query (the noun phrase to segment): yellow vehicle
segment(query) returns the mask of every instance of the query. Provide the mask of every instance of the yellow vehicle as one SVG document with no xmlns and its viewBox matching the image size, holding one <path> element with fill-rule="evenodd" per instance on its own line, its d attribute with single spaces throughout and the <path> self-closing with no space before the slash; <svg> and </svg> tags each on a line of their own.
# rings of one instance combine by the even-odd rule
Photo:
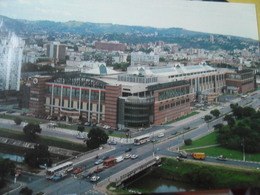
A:
<svg viewBox="0 0 260 195">
<path fill-rule="evenodd" d="M 199 160 L 204 160 L 206 156 L 205 157 L 205 153 L 192 153 L 189 155 L 193 156 L 194 159 L 199 159 L 197 160 L 201 159 Z"/>
</svg>

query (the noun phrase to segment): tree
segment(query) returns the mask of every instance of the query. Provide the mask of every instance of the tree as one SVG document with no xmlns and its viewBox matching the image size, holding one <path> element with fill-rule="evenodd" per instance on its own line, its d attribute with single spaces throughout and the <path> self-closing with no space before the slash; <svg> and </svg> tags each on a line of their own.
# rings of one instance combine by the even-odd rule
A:
<svg viewBox="0 0 260 195">
<path fill-rule="evenodd" d="M 208 123 L 212 118 L 212 116 L 210 115 L 205 115 L 204 119 L 206 123 L 207 122 Z"/>
<path fill-rule="evenodd" d="M 225 126 L 217 131 L 218 132 L 217 141 L 220 144 L 228 148 L 233 149 L 240 151 L 243 149 L 244 152 L 249 152 L 253 153 L 260 152 L 260 117 L 259 112 L 254 111 L 250 108 L 242 108 L 241 106 L 241 113 L 238 115 L 243 117 L 244 118 L 235 120 L 233 114 L 227 115 L 223 118 L 229 123 Z M 238 106 L 234 105 L 233 108 L 234 110 L 238 108 Z"/>
<path fill-rule="evenodd" d="M 223 120 L 226 121 L 227 121 L 228 125 L 231 127 L 233 127 L 235 124 L 235 120 L 232 115 L 226 115 Z"/>
<path fill-rule="evenodd" d="M 33 194 L 33 190 L 27 187 L 25 187 L 21 189 L 19 193 L 19 194 L 26 195 L 32 195 Z"/>
<path fill-rule="evenodd" d="M 23 120 L 19 117 L 16 117 L 14 120 L 14 121 L 16 125 L 20 125 L 22 121 Z"/>
<path fill-rule="evenodd" d="M 223 129 L 224 125 L 221 123 L 214 125 L 214 130 L 219 130 Z"/>
<path fill-rule="evenodd" d="M 185 145 L 191 145 L 192 144 L 192 140 L 190 139 L 185 139 L 184 141 Z"/>
<path fill-rule="evenodd" d="M 34 138 L 36 137 L 36 133 L 40 134 L 42 129 L 40 128 L 39 124 L 35 125 L 35 124 L 30 123 L 26 125 L 23 129 L 23 131 L 28 138 Z"/>
<path fill-rule="evenodd" d="M 14 175 L 15 171 L 15 166 L 14 162 L 10 161 L 10 159 L 3 159 L 5 160 L 1 160 L 0 163 L 0 178 L 1 176 L 0 187 L 1 187 L 5 185 L 5 177 L 8 175 Z"/>
<path fill-rule="evenodd" d="M 220 111 L 217 109 L 213 109 L 215 110 L 211 110 L 210 113 L 211 114 L 217 118 L 220 114 Z"/>
<path fill-rule="evenodd" d="M 209 129 L 209 123 L 212 118 L 212 116 L 210 115 L 205 115 L 204 119 L 205 121 L 208 125 L 208 131 Z"/>
<path fill-rule="evenodd" d="M 97 148 L 102 144 L 106 144 L 109 137 L 108 136 L 105 132 L 105 131 L 99 128 L 99 127 L 96 127 L 92 128 L 89 132 L 87 136 L 87 139 L 85 141 L 87 145 L 88 148 L 93 149 Z"/>
<path fill-rule="evenodd" d="M 82 133 L 85 129 L 86 128 L 82 125 L 79 125 L 77 129 L 78 131 Z"/>
<path fill-rule="evenodd" d="M 34 149 L 26 152 L 25 157 L 25 161 L 29 166 L 37 168 L 40 166 L 38 165 L 42 165 L 46 164 L 47 166 L 51 166 L 52 162 L 51 155 L 49 151 L 48 150 L 48 146 L 43 145 L 39 144 L 36 144 L 34 147 Z"/>
</svg>

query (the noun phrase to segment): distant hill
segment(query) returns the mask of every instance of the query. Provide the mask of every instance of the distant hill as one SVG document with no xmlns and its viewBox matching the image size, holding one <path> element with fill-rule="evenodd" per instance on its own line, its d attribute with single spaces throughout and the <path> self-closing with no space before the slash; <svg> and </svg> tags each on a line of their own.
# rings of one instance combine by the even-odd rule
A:
<svg viewBox="0 0 260 195">
<path fill-rule="evenodd" d="M 180 28 L 156 28 L 150 27 L 134 26 L 120 25 L 108 23 L 94 23 L 86 22 L 72 21 L 64 22 L 42 21 L 34 21 L 15 19 L 9 18 L 5 16 L 0 16 L 0 21 L 3 21 L 5 27 L 17 33 L 34 32 L 45 32 L 49 33 L 64 32 L 72 33 L 87 34 L 94 34 L 117 33 L 141 33 L 150 34 L 156 32 L 160 34 L 169 34 L 179 36 L 184 35 L 189 36 L 207 34 L 209 33 L 206 33 L 191 31 Z"/>
</svg>

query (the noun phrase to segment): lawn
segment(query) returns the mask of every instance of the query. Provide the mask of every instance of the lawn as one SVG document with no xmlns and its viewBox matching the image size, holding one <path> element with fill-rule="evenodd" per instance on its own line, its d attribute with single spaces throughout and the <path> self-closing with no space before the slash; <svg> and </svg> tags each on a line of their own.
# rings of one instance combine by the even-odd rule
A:
<svg viewBox="0 0 260 195">
<path fill-rule="evenodd" d="M 214 133 L 211 133 L 197 140 L 193 141 L 192 140 L 192 145 L 187 146 L 183 146 L 179 149 L 186 149 L 198 147 L 204 146 L 213 145 L 217 144 L 216 137 L 217 133 L 216 132 L 212 132 Z"/>
<path fill-rule="evenodd" d="M 87 151 L 87 149 L 86 144 L 79 144 L 69 141 L 61 139 L 55 137 L 43 136 L 36 136 L 38 137 L 34 140 L 28 140 L 28 139 L 24 134 L 23 132 L 20 132 L 8 129 L 2 128 L 0 128 L 0 137 L 5 137 L 9 138 L 23 141 L 28 142 L 36 143 L 45 145 L 68 149 L 71 150 L 80 151 L 78 152 L 83 152 Z"/>
<path fill-rule="evenodd" d="M 223 155 L 227 157 L 227 158 L 239 160 L 243 160 L 243 156 L 242 147 L 241 148 L 241 152 L 236 150 L 227 149 L 223 147 L 222 147 L 217 146 L 213 147 L 198 149 L 192 149 L 187 150 L 187 153 L 196 152 L 203 152 L 207 155 L 205 156 L 217 157 L 215 156 Z M 260 162 L 260 154 L 247 154 L 246 152 L 245 157 L 246 161 L 251 161 Z"/>
<path fill-rule="evenodd" d="M 12 116 L 8 115 L 0 114 L 0 118 L 11 120 L 13 120 L 18 117 L 19 118 L 21 118 L 23 122 L 25 122 L 35 124 L 40 124 L 40 122 L 36 120 L 30 119 L 22 119 L 21 117 L 17 116 Z"/>
<path fill-rule="evenodd" d="M 215 157 L 219 155 L 223 155 L 231 159 L 243 160 L 243 155 L 242 148 L 241 146 L 241 151 L 233 150 L 218 146 L 214 146 L 206 148 L 196 149 L 197 147 L 208 146 L 212 145 L 217 144 L 216 139 L 217 134 L 218 133 L 214 132 L 210 134 L 192 142 L 192 145 L 188 146 L 183 146 L 179 149 L 184 150 L 188 151 L 187 152 L 187 153 L 196 152 L 205 152 L 207 156 L 210 156 Z M 260 155 L 259 153 L 257 154 L 245 154 L 245 159 L 248 161 L 253 161 L 260 162 Z"/>
<path fill-rule="evenodd" d="M 198 112 L 192 112 L 188 114 L 180 117 L 171 121 L 169 121 L 165 123 L 163 123 L 163 125 L 167 125 L 172 123 L 178 121 L 182 120 L 195 115 L 200 113 Z"/>
</svg>

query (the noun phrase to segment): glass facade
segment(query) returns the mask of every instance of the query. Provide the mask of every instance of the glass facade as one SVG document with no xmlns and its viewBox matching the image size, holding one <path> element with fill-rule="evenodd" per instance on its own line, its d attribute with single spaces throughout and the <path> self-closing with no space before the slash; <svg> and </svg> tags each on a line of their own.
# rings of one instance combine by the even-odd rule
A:
<svg viewBox="0 0 260 195">
<path fill-rule="evenodd" d="M 180 87 L 182 88 L 170 89 L 166 90 L 161 92 L 159 92 L 159 95 L 158 100 L 160 101 L 169 99 L 180 96 L 189 94 L 189 87 Z"/>
</svg>

